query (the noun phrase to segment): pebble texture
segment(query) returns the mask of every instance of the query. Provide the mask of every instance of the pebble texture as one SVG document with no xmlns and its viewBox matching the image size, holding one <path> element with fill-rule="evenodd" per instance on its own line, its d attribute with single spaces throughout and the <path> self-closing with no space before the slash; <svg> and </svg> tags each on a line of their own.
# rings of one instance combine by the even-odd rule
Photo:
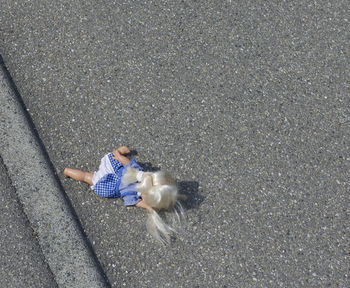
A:
<svg viewBox="0 0 350 288">
<path fill-rule="evenodd" d="M 19 288 L 24 287 L 37 288 L 41 287 L 46 288 L 57 287 L 54 277 L 47 264 L 41 250 L 35 233 L 31 228 L 29 223 L 16 196 L 15 190 L 8 175 L 2 160 L 0 156 L 0 177 L 1 181 L 0 190 L 0 221 L 1 231 L 0 244 L 1 248 L 0 261 L 0 287 L 6 287 Z"/>
<path fill-rule="evenodd" d="M 108 284 L 98 262 L 93 255 L 69 202 L 64 193 L 57 178 L 54 173 L 46 153 L 35 132 L 28 114 L 24 111 L 13 83 L 9 77 L 1 57 L 0 58 L 0 154 L 7 172 L 4 179 L 0 173 L 1 182 L 7 183 L 6 176 L 10 179 L 25 214 L 29 221 L 47 263 L 57 283 L 61 287 L 85 288 L 88 284 L 94 287 L 106 287 Z M 12 239 L 14 247 L 21 244 L 16 237 Z M 5 225 L 4 233 L 7 229 L 6 213 L 3 220 Z M 9 241 L 5 234 L 0 237 L 4 242 Z M 33 271 L 29 265 L 27 271 Z M 3 191 L 7 192 L 6 185 Z M 18 278 L 19 284 L 22 278 Z M 17 207 L 13 206 L 14 212 Z M 20 284 L 26 286 L 25 282 Z M 46 270 L 42 270 L 43 275 Z"/>
<path fill-rule="evenodd" d="M 283 1 L 273 2 L 251 1 L 153 1 L 56 1 L 18 2 L 1 0 L 0 50 L 21 94 L 70 199 L 113 287 L 232 287 L 232 282 L 238 287 L 350 287 L 349 174 L 350 162 L 349 19 L 350 11 L 348 1 Z M 68 166 L 91 171 L 97 169 L 101 156 L 122 144 L 138 151 L 137 160 L 150 166 L 166 169 L 177 177 L 182 192 L 189 196 L 188 202 L 184 204 L 188 218 L 181 233 L 170 247 L 164 248 L 154 242 L 145 230 L 145 213 L 135 208 L 125 209 L 119 200 L 102 199 L 94 195 L 87 185 L 63 179 L 62 170 Z"/>
</svg>

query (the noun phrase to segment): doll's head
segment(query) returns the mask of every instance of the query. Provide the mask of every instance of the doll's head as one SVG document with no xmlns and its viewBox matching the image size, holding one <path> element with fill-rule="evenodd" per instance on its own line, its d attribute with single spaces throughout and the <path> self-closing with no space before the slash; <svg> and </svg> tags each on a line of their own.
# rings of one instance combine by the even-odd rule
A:
<svg viewBox="0 0 350 288">
<path fill-rule="evenodd" d="M 160 210 L 164 209 L 166 210 L 171 209 L 175 206 L 177 199 L 178 190 L 175 183 L 174 179 L 167 173 L 162 171 L 158 171 L 153 173 L 147 172 L 142 175 L 140 183 L 136 187 L 137 191 L 144 195 L 144 199 L 146 203 L 153 208 Z"/>
<path fill-rule="evenodd" d="M 129 183 L 139 182 L 136 186 L 136 190 L 141 193 L 145 202 L 154 209 L 149 215 L 147 222 L 147 228 L 151 235 L 153 235 L 156 239 L 165 244 L 170 243 L 170 235 L 177 231 L 170 226 L 158 215 L 157 211 L 163 210 L 167 210 L 172 213 L 173 226 L 177 221 L 179 225 L 184 215 L 183 210 L 180 203 L 177 201 L 180 196 L 178 194 L 178 190 L 174 180 L 168 173 L 162 171 L 152 172 L 141 172 L 136 169 L 128 167 L 122 178 L 123 184 L 131 184 Z"/>
<path fill-rule="evenodd" d="M 135 182 L 139 182 L 136 186 L 136 190 L 142 194 L 145 202 L 150 206 L 158 210 L 171 210 L 175 205 L 177 201 L 178 194 L 178 190 L 174 180 L 168 173 L 162 171 L 152 172 L 141 172 L 134 168 L 128 167 L 126 172 L 123 176 L 122 180 L 124 184 L 129 184 Z"/>
</svg>

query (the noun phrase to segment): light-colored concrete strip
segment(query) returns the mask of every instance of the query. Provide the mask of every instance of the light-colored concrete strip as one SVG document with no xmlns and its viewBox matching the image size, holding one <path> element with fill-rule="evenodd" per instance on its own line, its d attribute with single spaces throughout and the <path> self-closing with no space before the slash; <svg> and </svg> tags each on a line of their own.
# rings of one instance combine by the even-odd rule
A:
<svg viewBox="0 0 350 288">
<path fill-rule="evenodd" d="M 35 231 L 38 235 L 39 242 L 44 255 L 60 287 L 105 287 L 110 285 L 104 276 L 101 268 L 84 238 L 82 231 L 66 198 L 62 189 L 40 144 L 40 140 L 33 131 L 33 126 L 26 116 L 25 112 L 0 56 L 1 67 L 0 74 L 0 152 L 24 210 Z"/>
</svg>

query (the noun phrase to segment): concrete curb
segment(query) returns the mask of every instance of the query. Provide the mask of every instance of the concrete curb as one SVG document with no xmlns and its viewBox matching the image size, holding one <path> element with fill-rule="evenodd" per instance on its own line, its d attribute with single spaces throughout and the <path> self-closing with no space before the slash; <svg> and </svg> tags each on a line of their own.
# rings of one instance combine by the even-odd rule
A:
<svg viewBox="0 0 350 288">
<path fill-rule="evenodd" d="M 85 238 L 78 220 L 67 198 L 57 177 L 53 171 L 53 167 L 41 142 L 36 132 L 33 124 L 6 69 L 2 57 L 0 56 L 0 140 L 0 152 L 19 199 L 22 203 L 25 212 L 38 238 L 42 251 L 58 285 L 62 287 L 106 287 L 110 286 L 95 255 Z"/>
</svg>

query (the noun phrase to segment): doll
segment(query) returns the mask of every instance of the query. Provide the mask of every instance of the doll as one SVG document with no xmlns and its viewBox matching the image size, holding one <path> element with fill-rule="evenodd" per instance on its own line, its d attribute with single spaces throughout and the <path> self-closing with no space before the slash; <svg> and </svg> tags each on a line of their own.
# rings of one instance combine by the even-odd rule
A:
<svg viewBox="0 0 350 288">
<path fill-rule="evenodd" d="M 152 172 L 143 172 L 142 169 L 134 159 L 130 159 L 125 156 L 131 152 L 126 146 L 122 146 L 111 153 L 109 153 L 101 159 L 101 163 L 97 172 L 92 173 L 70 168 L 65 168 L 64 172 L 64 176 L 78 181 L 82 181 L 91 185 L 91 189 L 99 196 L 111 198 L 122 198 L 124 201 L 124 206 L 134 206 L 142 208 L 148 211 L 147 228 L 151 235 L 164 244 L 169 243 L 172 232 L 176 232 L 174 228 L 165 223 L 157 213 L 161 210 L 168 210 L 173 211 L 176 216 L 175 218 L 180 222 L 180 216 L 183 216 L 183 210 L 178 200 L 180 196 L 174 180 L 168 173 L 162 171 Z"/>
</svg>

